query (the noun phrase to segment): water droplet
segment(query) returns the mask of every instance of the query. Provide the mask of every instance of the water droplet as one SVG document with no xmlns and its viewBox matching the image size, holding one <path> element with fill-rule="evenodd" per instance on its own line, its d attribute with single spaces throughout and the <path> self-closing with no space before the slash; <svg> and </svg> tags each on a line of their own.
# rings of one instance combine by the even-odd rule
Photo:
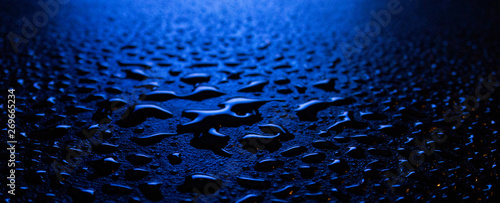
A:
<svg viewBox="0 0 500 203">
<path fill-rule="evenodd" d="M 147 155 L 141 154 L 133 154 L 126 156 L 126 159 L 133 165 L 142 165 L 150 163 L 153 159 L 152 157 Z"/>
<path fill-rule="evenodd" d="M 175 98 L 192 100 L 196 101 L 200 101 L 206 99 L 217 97 L 224 95 L 226 93 L 224 93 L 220 91 L 216 88 L 211 86 L 199 86 L 195 88 L 195 90 L 191 93 L 183 95 L 179 95 L 178 93 L 171 91 L 160 91 L 162 90 L 155 91 L 145 94 L 140 97 L 142 100 L 151 101 L 166 101 L 171 99 L 175 99 Z"/>
<path fill-rule="evenodd" d="M 213 194 L 219 190 L 223 183 L 222 180 L 219 179 L 213 176 L 204 174 L 193 174 L 195 175 L 190 175 L 186 177 L 185 176 L 185 180 L 183 184 L 177 187 L 177 188 L 180 192 L 191 193 L 202 194 L 206 195 Z"/>
<path fill-rule="evenodd" d="M 112 184 L 104 184 L 102 187 L 102 189 L 103 193 L 108 194 L 115 194 L 126 195 L 132 193 L 133 189 L 131 187 L 123 185 L 116 184 L 110 183 Z"/>
<path fill-rule="evenodd" d="M 200 83 L 206 82 L 210 81 L 210 75 L 205 73 L 191 73 L 181 78 L 180 80 L 185 83 L 193 85 Z"/>
<path fill-rule="evenodd" d="M 176 135 L 176 133 L 158 133 L 154 134 L 145 136 L 137 137 L 130 138 L 130 140 L 134 142 L 139 145 L 143 146 L 147 146 L 159 143 L 160 142 L 164 139 L 168 137 L 170 137 Z"/>
<path fill-rule="evenodd" d="M 279 160 L 271 159 L 265 159 L 256 163 L 255 168 L 256 171 L 271 171 L 284 165 L 284 162 Z"/>
<path fill-rule="evenodd" d="M 237 180 L 238 184 L 246 188 L 253 189 L 261 189 L 261 190 L 270 188 L 271 186 L 271 182 L 267 180 L 257 178 L 253 178 L 240 176 L 241 177 L 237 177 Z"/>
<path fill-rule="evenodd" d="M 160 119 L 165 119 L 173 117 L 172 113 L 162 108 L 155 105 L 143 104 L 141 105 L 136 105 L 129 107 L 127 111 L 122 115 L 122 119 L 117 122 L 117 124 L 123 127 L 131 127 L 135 126 L 144 122 L 147 118 L 152 117 Z"/>
<path fill-rule="evenodd" d="M 262 92 L 264 87 L 269 83 L 268 81 L 264 80 L 260 80 L 256 81 L 252 81 L 247 85 L 238 90 L 238 92 Z"/>
<path fill-rule="evenodd" d="M 161 191 L 162 183 L 158 182 L 148 182 L 139 185 L 139 189 L 146 198 L 152 201 L 159 201 L 163 199 L 163 196 Z"/>
<path fill-rule="evenodd" d="M 341 175 L 346 173 L 350 170 L 350 166 L 349 165 L 345 160 L 341 159 L 335 159 L 332 163 L 328 164 L 328 168 L 333 171 Z"/>
</svg>

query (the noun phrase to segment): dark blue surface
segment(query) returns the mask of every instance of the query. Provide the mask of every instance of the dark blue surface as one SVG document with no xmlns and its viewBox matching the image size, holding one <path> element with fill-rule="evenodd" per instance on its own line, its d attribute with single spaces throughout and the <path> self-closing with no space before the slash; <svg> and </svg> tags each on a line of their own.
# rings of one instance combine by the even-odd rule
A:
<svg viewBox="0 0 500 203">
<path fill-rule="evenodd" d="M 5 186 L 0 197 L 9 202 L 148 202 L 235 202 L 402 201 L 495 201 L 498 197 L 498 116 L 499 26 L 498 3 L 485 1 L 340 1 L 334 0 L 260 1 L 198 1 L 63 0 L 40 6 L 34 1 L 2 1 L 1 6 L 0 46 L 1 84 L 6 93 L 0 95 L 3 124 L 7 114 L 7 87 L 16 88 L 17 141 L 16 196 L 9 195 Z M 7 174 L 9 168 L 2 163 L 1 172 Z M 8 151 L 1 150 L 2 160 L 8 157 Z"/>
</svg>

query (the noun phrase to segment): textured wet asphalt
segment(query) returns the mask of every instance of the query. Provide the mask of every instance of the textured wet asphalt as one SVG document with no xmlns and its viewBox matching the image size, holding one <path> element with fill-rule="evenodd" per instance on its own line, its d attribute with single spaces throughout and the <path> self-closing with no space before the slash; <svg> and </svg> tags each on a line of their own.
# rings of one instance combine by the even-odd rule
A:
<svg viewBox="0 0 500 203">
<path fill-rule="evenodd" d="M 40 6 L 34 1 L 2 1 L 0 26 L 1 102 L 2 124 L 7 122 L 7 88 L 16 88 L 16 196 L 8 195 L 8 179 L 2 178 L 1 200 L 8 202 L 236 202 L 421 202 L 425 201 L 442 202 L 495 202 L 498 198 L 498 137 L 500 108 L 499 97 L 499 4 L 494 2 L 412 1 L 408 0 L 392 1 L 323 1 L 317 0 L 277 1 L 196 1 L 63 0 Z M 1 159 L 8 163 L 9 151 L 2 144 Z M 7 140 L 8 126 L 2 129 L 2 143 Z M 1 170 L 7 177 L 10 167 L 2 163 Z"/>
</svg>

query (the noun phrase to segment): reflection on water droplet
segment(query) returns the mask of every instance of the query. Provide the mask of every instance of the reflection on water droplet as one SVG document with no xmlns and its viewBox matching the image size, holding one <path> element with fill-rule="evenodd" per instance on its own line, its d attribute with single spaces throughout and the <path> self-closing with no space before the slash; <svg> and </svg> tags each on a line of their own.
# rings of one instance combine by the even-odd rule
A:
<svg viewBox="0 0 500 203">
<path fill-rule="evenodd" d="M 142 122 L 146 121 L 147 118 L 152 117 L 160 119 L 165 119 L 173 117 L 172 113 L 156 105 L 143 104 L 141 105 L 136 105 L 129 107 L 127 111 L 123 114 L 121 120 L 118 121 L 117 124 L 123 127 L 132 127 L 142 123 Z"/>
</svg>

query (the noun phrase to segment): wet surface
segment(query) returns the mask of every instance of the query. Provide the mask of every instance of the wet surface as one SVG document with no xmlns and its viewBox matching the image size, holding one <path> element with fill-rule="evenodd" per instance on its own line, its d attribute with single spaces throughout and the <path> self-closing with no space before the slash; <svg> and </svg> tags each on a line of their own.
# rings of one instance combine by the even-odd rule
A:
<svg viewBox="0 0 500 203">
<path fill-rule="evenodd" d="M 238 1 L 177 1 L 153 2 L 74 0 L 60 5 L 47 24 L 36 29 L 36 36 L 19 45 L 20 52 L 15 54 L 8 32 L 22 36 L 23 16 L 30 18 L 42 8 L 27 1 L 2 3 L 1 76 L 5 94 L 0 95 L 3 122 L 7 115 L 7 87 L 16 88 L 16 138 L 18 142 L 16 165 L 16 197 L 2 190 L 2 200 L 17 202 L 146 202 L 150 201 L 175 202 L 357 202 L 362 200 L 386 202 L 429 201 L 495 201 L 498 197 L 498 137 L 500 108 L 498 75 L 500 50 L 498 2 L 401 1 L 401 11 L 391 15 L 386 25 L 371 13 L 388 11 L 387 1 L 260 1 L 253 3 Z M 365 31 L 365 37 L 359 35 L 358 28 L 371 22 L 379 22 L 380 34 Z M 1 150 L 2 161 L 9 151 Z M 2 174 L 9 169 L 2 163 Z"/>
</svg>

